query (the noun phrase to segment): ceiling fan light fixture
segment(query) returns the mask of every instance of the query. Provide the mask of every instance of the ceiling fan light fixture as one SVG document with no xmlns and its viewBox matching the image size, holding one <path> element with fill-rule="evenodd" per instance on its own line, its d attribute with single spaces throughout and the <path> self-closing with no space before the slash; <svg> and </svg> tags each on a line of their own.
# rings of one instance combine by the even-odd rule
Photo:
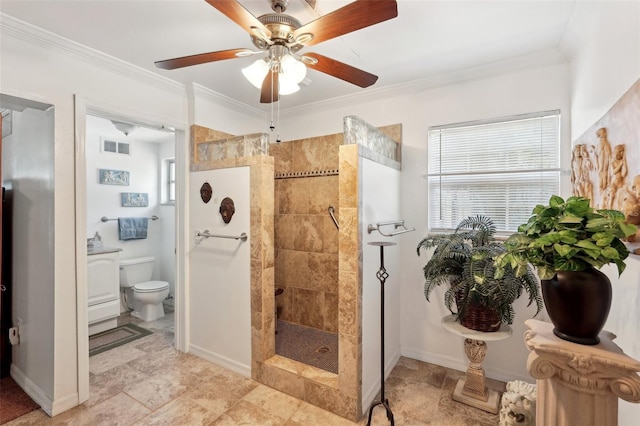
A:
<svg viewBox="0 0 640 426">
<path fill-rule="evenodd" d="M 296 83 L 282 75 L 279 79 L 279 95 L 289 95 L 294 93 L 300 90 L 300 86 Z"/>
<path fill-rule="evenodd" d="M 282 74 L 288 79 L 289 79 L 297 85 L 299 83 L 305 79 L 307 70 L 305 65 L 290 55 L 286 53 L 282 58 L 280 62 Z"/>
<path fill-rule="evenodd" d="M 299 89 L 299 84 L 307 85 L 309 80 L 305 78 L 306 66 L 363 88 L 369 87 L 377 81 L 377 76 L 333 59 L 317 54 L 297 55 L 298 51 L 306 46 L 337 38 L 350 33 L 388 20 L 398 16 L 397 0 L 371 1 L 354 1 L 327 14 L 316 13 L 319 17 L 303 25 L 296 18 L 284 13 L 290 0 L 270 0 L 275 13 L 268 13 L 256 17 L 237 1 L 227 0 L 205 0 L 213 7 L 233 21 L 249 33 L 252 42 L 260 52 L 252 52 L 247 49 L 231 49 L 174 58 L 155 62 L 156 67 L 169 70 L 268 52 L 268 58 L 243 69 L 243 73 L 255 87 L 261 89 L 260 103 L 273 103 L 279 100 L 273 92 L 282 77 L 294 81 L 282 93 L 287 92 L 292 93 Z M 282 71 L 289 66 L 280 62 L 286 54 L 292 55 L 294 60 L 291 66 L 295 71 Z M 317 0 L 305 0 L 311 7 L 315 6 Z M 271 75 L 271 84 L 264 79 Z"/>
<path fill-rule="evenodd" d="M 249 66 L 242 69 L 243 74 L 252 85 L 259 89 L 261 89 L 263 81 L 266 76 L 268 72 L 269 67 L 264 59 L 259 59 Z"/>
</svg>

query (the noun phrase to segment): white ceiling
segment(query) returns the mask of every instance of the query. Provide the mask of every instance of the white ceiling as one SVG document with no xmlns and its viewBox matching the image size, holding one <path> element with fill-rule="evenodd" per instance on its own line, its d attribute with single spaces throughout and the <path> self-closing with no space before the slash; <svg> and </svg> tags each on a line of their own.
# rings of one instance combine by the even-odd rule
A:
<svg viewBox="0 0 640 426">
<path fill-rule="evenodd" d="M 560 50 L 577 0 L 538 1 L 490 0 L 454 1 L 399 0 L 397 18 L 303 49 L 299 53 L 314 52 L 336 59 L 379 76 L 378 82 L 366 90 L 310 69 L 307 75 L 311 82 L 297 93 L 282 98 L 281 109 L 291 108 L 355 94 L 387 90 L 413 83 L 428 82 L 442 82 L 501 72 L 524 66 L 567 61 Z M 1 0 L 0 5 L 1 12 L 140 67 L 185 84 L 193 82 L 255 108 L 268 110 L 269 106 L 259 103 L 259 91 L 244 79 L 240 71 L 257 57 L 239 58 L 174 70 L 159 70 L 154 65 L 154 61 L 207 52 L 237 48 L 254 48 L 246 32 L 203 0 L 138 0 L 134 1 L 102 0 Z M 291 0 L 287 13 L 299 19 L 303 24 L 349 3 L 344 1 L 318 0 L 315 12 L 302 0 Z M 271 12 L 269 0 L 239 0 L 255 16 Z"/>
</svg>

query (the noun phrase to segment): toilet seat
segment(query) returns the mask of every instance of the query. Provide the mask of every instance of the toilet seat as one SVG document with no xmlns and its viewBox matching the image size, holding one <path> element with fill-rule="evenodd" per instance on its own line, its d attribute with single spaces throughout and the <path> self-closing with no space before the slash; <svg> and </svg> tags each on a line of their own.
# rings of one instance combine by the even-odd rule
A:
<svg viewBox="0 0 640 426">
<path fill-rule="evenodd" d="M 139 283 L 134 285 L 133 288 L 134 292 L 141 293 L 149 293 L 161 291 L 169 288 L 169 283 L 164 281 L 149 281 L 147 282 Z"/>
</svg>

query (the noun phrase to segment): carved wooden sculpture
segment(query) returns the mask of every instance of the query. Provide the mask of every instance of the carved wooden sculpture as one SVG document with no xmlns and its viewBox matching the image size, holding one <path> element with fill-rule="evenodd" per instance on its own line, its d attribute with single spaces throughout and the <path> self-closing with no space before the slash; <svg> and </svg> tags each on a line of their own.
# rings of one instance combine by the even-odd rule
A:
<svg viewBox="0 0 640 426">
<path fill-rule="evenodd" d="M 614 152 L 613 159 L 611 163 L 611 185 L 617 190 L 623 187 L 625 181 L 628 174 L 628 170 L 624 144 L 619 144 L 614 147 Z"/>
<path fill-rule="evenodd" d="M 579 144 L 574 147 L 572 155 L 571 177 L 571 181 L 573 185 L 573 194 L 579 196 L 593 200 L 593 185 L 590 174 L 593 169 L 593 162 L 590 155 L 589 150 L 586 144 Z"/>
<path fill-rule="evenodd" d="M 621 207 L 620 210 L 625 214 L 627 222 L 636 225 L 640 227 L 640 175 L 636 175 L 633 179 L 631 184 L 626 189 L 622 197 Z M 640 242 L 640 229 L 635 235 L 627 238 L 628 241 L 633 242 Z"/>
<path fill-rule="evenodd" d="M 596 134 L 599 138 L 598 148 L 597 149 L 597 167 L 599 179 L 599 189 L 602 191 L 609 187 L 609 167 L 612 155 L 611 146 L 607 138 L 607 128 L 601 128 L 597 130 Z"/>
<path fill-rule="evenodd" d="M 220 206 L 219 211 L 225 224 L 228 224 L 231 220 L 235 212 L 235 206 L 233 201 L 230 197 L 225 197 L 222 201 Z"/>
</svg>

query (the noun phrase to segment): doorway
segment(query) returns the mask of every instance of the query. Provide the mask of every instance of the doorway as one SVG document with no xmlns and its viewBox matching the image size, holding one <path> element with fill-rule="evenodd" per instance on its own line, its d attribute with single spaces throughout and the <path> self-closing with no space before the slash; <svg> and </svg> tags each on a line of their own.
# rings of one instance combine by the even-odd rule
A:
<svg viewBox="0 0 640 426">
<path fill-rule="evenodd" d="M 154 258 L 147 266 L 152 272 L 148 279 L 169 284 L 165 306 L 166 310 L 172 311 L 175 292 L 175 190 L 176 183 L 175 164 L 175 132 L 88 114 L 86 122 L 85 156 L 87 173 L 86 232 L 90 265 L 96 266 L 96 257 L 105 255 L 104 251 L 110 250 L 120 262 L 120 266 L 129 259 Z M 116 286 L 116 292 L 109 291 L 111 297 L 118 297 L 119 303 L 104 302 L 108 297 L 91 298 L 97 290 L 99 297 L 102 285 L 110 284 L 89 273 L 89 334 L 93 335 L 114 327 L 116 321 L 109 321 L 112 315 L 129 313 L 133 307 L 132 292 Z M 137 235 L 124 234 L 119 226 L 121 219 L 132 220 L 144 226 Z M 118 280 L 117 271 L 113 277 Z"/>
<path fill-rule="evenodd" d="M 1 251 L 0 332 L 0 376 L 5 378 L 11 374 L 21 389 L 26 389 L 27 384 L 24 378 L 32 374 L 42 365 L 48 365 L 47 357 L 53 344 L 54 274 L 54 229 L 51 225 L 54 218 L 54 110 L 52 105 L 0 93 L 0 109 L 2 113 L 1 166 L 2 192 L 3 198 L 0 225 L 2 247 Z"/>
<path fill-rule="evenodd" d="M 119 249 L 119 259 L 154 257 L 151 281 L 166 281 L 170 287 L 168 296 L 162 304 L 166 313 L 162 320 L 162 329 L 171 333 L 173 346 L 184 351 L 182 309 L 182 264 L 179 260 L 184 252 L 180 243 L 183 234 L 177 224 L 182 221 L 181 199 L 184 150 L 184 132 L 150 121 L 141 116 L 86 106 L 82 100 L 76 98 L 76 147 L 79 154 L 76 163 L 77 268 L 78 282 L 78 335 L 79 403 L 89 400 L 89 336 L 94 318 L 92 313 L 88 313 L 88 300 L 87 249 L 91 240 L 99 239 L 102 245 Z M 121 239 L 118 218 L 148 218 L 147 238 Z M 114 327 L 133 322 L 141 326 L 137 319 L 131 320 L 128 299 L 119 292 L 117 321 Z M 104 171 L 120 172 L 128 178 L 118 186 L 100 179 Z M 98 356 L 108 355 L 108 350 Z M 86 332 L 88 323 L 90 332 Z"/>
</svg>

